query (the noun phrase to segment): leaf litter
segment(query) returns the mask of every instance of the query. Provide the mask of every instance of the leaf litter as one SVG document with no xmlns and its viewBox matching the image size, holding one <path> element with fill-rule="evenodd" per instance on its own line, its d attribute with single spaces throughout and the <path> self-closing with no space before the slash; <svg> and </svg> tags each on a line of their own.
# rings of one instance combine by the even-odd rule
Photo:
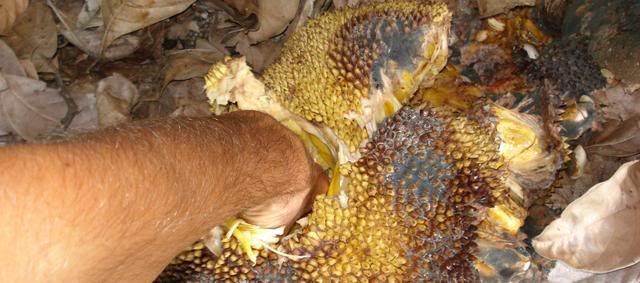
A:
<svg viewBox="0 0 640 283">
<path fill-rule="evenodd" d="M 329 10 L 378 0 L 308 0 L 290 1 L 238 0 L 7 0 L 0 5 L 0 144 L 40 141 L 135 120 L 163 117 L 210 115 L 210 109 L 202 89 L 204 76 L 210 65 L 228 56 L 244 56 L 255 73 L 259 74 L 278 58 L 282 45 L 293 32 L 307 21 Z M 615 68 L 600 70 L 608 82 L 605 87 L 569 100 L 556 85 L 534 86 L 519 74 L 522 66 L 540 60 L 550 42 L 575 26 L 592 30 L 596 40 L 617 39 L 616 31 L 623 33 L 620 37 L 626 43 L 636 27 L 623 20 L 594 24 L 597 19 L 587 18 L 576 20 L 569 9 L 578 7 L 584 11 L 600 13 L 603 9 L 579 0 L 573 6 L 559 0 L 532 1 L 526 0 L 497 1 L 483 0 L 446 1 L 455 14 L 449 43 L 453 51 L 448 67 L 436 80 L 429 94 L 454 105 L 465 105 L 480 97 L 489 97 L 504 107 L 517 109 L 542 119 L 551 130 L 561 127 L 571 151 L 551 188 L 523 195 L 531 205 L 528 232 L 531 239 L 540 234 L 532 247 L 550 259 L 541 259 L 551 282 L 603 282 L 638 276 L 637 259 L 640 251 L 603 248 L 600 255 L 626 257 L 619 264 L 592 262 L 586 268 L 566 256 L 598 257 L 565 251 L 573 244 L 565 236 L 551 233 L 543 228 L 562 224 L 564 228 L 619 243 L 629 240 L 633 233 L 608 229 L 588 230 L 579 217 L 566 221 L 566 214 L 585 215 L 583 211 L 576 212 L 576 206 L 589 211 L 607 227 L 621 227 L 640 216 L 636 211 L 619 212 L 624 201 L 634 201 L 622 192 L 625 187 L 640 187 L 638 178 L 631 178 L 629 163 L 638 159 L 640 152 L 640 85 Z M 538 107 L 547 102 L 540 89 L 563 98 L 550 103 L 558 113 Z M 600 199 L 618 197 L 620 202 L 588 202 L 584 199 Z M 602 55 L 600 49 L 589 47 L 597 58 L 611 59 L 611 54 Z M 546 192 L 547 198 L 539 198 L 540 191 Z"/>
</svg>

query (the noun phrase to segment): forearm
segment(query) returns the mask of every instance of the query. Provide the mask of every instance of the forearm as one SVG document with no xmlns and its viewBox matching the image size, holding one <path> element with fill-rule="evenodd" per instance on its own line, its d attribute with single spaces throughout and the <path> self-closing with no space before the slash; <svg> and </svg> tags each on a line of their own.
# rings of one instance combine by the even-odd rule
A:
<svg viewBox="0 0 640 283">
<path fill-rule="evenodd" d="M 166 120 L 126 126 L 120 129 L 111 129 L 65 142 L 0 149 L 0 202 L 2 206 L 0 244 L 0 267 L 0 281 L 92 281 L 151 280 L 154 272 L 159 272 L 165 263 L 182 248 L 202 235 L 212 226 L 250 206 L 262 196 L 246 194 L 252 192 L 244 188 L 248 181 L 240 177 L 257 168 L 247 168 L 251 163 L 245 159 L 260 158 L 260 152 L 251 151 L 251 131 L 260 131 L 230 118 L 222 121 L 207 119 Z M 243 198 L 227 190 L 241 189 Z"/>
</svg>

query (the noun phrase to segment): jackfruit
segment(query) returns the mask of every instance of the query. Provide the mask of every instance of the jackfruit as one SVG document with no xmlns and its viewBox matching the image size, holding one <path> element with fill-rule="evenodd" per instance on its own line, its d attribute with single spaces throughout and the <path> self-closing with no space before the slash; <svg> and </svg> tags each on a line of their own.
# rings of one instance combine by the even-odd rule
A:
<svg viewBox="0 0 640 283">
<path fill-rule="evenodd" d="M 444 4 L 431 4 L 419 1 L 390 1 L 328 12 L 296 31 L 284 45 L 281 56 L 273 65 L 266 69 L 262 78 L 266 88 L 266 94 L 246 94 L 252 97 L 261 96 L 257 101 L 274 99 L 287 110 L 317 125 L 331 136 L 323 138 L 333 150 L 342 152 L 340 163 L 356 160 L 359 147 L 375 132 L 378 123 L 398 110 L 420 85 L 432 79 L 446 64 L 448 52 L 447 38 L 451 16 Z M 228 99 L 217 95 L 226 91 L 218 86 L 228 86 L 227 79 L 221 79 L 229 67 L 219 66 L 212 69 L 207 77 L 207 94 L 214 104 L 226 104 Z M 281 115 L 266 111 L 276 117 Z"/>
<path fill-rule="evenodd" d="M 491 111 L 461 111 L 447 106 L 433 107 L 424 104 L 404 106 L 399 112 L 382 123 L 381 127 L 361 150 L 361 158 L 355 162 L 342 165 L 340 171 L 347 181 L 345 206 L 338 197 L 320 196 L 316 199 L 306 225 L 280 241 L 276 248 L 280 253 L 295 256 L 294 260 L 262 249 L 253 263 L 242 250 L 241 243 L 235 238 L 226 239 L 220 257 L 208 256 L 211 263 L 207 264 L 202 260 L 196 263 L 190 258 L 191 250 L 181 257 L 192 261 L 179 260 L 164 273 L 165 281 L 191 279 L 186 270 L 198 276 L 205 274 L 194 270 L 207 270 L 206 275 L 215 280 L 234 282 L 241 280 L 274 281 L 325 281 L 356 282 L 364 280 L 377 281 L 476 281 L 480 276 L 475 267 L 479 260 L 474 255 L 477 235 L 490 235 L 515 234 L 527 213 L 511 201 L 504 180 L 506 171 L 500 151 L 501 142 L 497 130 L 496 118 Z"/>
<path fill-rule="evenodd" d="M 261 231 L 259 227 L 240 227 L 236 219 L 214 254 L 203 248 L 205 242 L 199 242 L 176 258 L 162 273 L 157 282 L 248 281 L 268 282 L 363 281 L 473 281 L 499 273 L 499 262 L 491 262 L 496 251 L 515 255 L 522 267 L 530 266 L 527 258 L 510 242 L 518 240 L 518 231 L 527 215 L 521 203 L 512 196 L 510 161 L 518 165 L 546 157 L 539 138 L 539 121 L 519 121 L 522 117 L 513 111 L 463 97 L 480 96 L 476 88 L 467 88 L 459 99 L 434 100 L 442 91 L 424 92 L 444 65 L 447 57 L 447 38 L 450 16 L 444 5 L 415 1 L 390 1 L 329 12 L 297 31 L 285 45 L 281 58 L 265 72 L 262 81 L 254 76 L 241 58 L 228 59 L 213 66 L 207 77 L 207 93 L 214 107 L 234 102 L 241 109 L 259 110 L 271 114 L 301 136 L 316 159 L 332 171 L 331 193 L 316 197 L 312 211 L 293 232 L 275 242 L 279 229 Z M 516 166 L 525 177 L 536 168 Z M 419 99 L 410 99 L 417 88 L 422 88 Z M 543 170 L 541 174 L 556 173 Z"/>
</svg>

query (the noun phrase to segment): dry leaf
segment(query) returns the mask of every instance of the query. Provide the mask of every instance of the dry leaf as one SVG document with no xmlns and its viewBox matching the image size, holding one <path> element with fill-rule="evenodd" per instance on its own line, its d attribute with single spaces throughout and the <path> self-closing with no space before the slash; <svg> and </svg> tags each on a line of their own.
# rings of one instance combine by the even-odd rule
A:
<svg viewBox="0 0 640 283">
<path fill-rule="evenodd" d="M 499 14 L 507 12 L 512 9 L 516 7 L 523 6 L 534 6 L 537 2 L 534 0 L 477 0 L 480 13 L 481 17 L 490 17 Z"/>
<path fill-rule="evenodd" d="M 65 89 L 69 95 L 74 101 L 77 107 L 78 112 L 71 123 L 68 130 L 74 132 L 84 132 L 93 130 L 98 128 L 98 116 L 96 102 L 96 94 L 95 94 L 98 82 L 99 82 L 97 77 L 90 75 L 86 75 L 88 76 L 76 77 L 72 83 L 66 86 Z"/>
<path fill-rule="evenodd" d="M 104 34 L 102 38 L 100 51 L 101 55 L 105 49 L 117 38 L 128 33 L 138 30 L 182 12 L 192 4 L 196 0 L 103 0 L 102 7 L 102 12 L 104 23 Z"/>
<path fill-rule="evenodd" d="M 300 1 L 296 0 L 275 0 L 263 1 L 233 0 L 225 0 L 225 2 L 241 13 L 246 15 L 255 14 L 258 19 L 259 26 L 258 30 L 249 32 L 248 36 L 252 44 L 266 40 L 283 32 L 295 17 L 297 13 Z"/>
<path fill-rule="evenodd" d="M 58 28 L 61 34 L 72 44 L 94 58 L 100 57 L 101 42 L 103 35 L 103 28 L 86 30 L 77 28 L 77 18 L 73 16 L 80 7 L 76 7 L 72 5 L 65 5 L 63 11 L 49 1 L 47 2 L 60 22 Z M 107 49 L 103 51 L 102 58 L 111 61 L 121 59 L 130 55 L 138 49 L 140 45 L 140 40 L 137 36 L 131 35 L 125 35 L 115 40 Z"/>
<path fill-rule="evenodd" d="M 595 154 L 588 155 L 588 160 L 584 165 L 584 173 L 576 179 L 573 179 L 568 172 L 561 171 L 556 184 L 557 187 L 551 195 L 549 200 L 552 208 L 562 211 L 572 202 L 584 194 L 592 187 L 596 184 L 604 181 L 610 178 L 615 172 L 624 162 L 617 158 Z"/>
<path fill-rule="evenodd" d="M 26 76 L 25 71 L 20 62 L 13 51 L 4 41 L 0 40 L 0 73 L 10 74 L 18 76 Z"/>
<path fill-rule="evenodd" d="M 46 136 L 56 129 L 62 126 L 60 121 L 64 118 L 67 112 L 67 105 L 64 100 L 59 94 L 57 90 L 48 88 L 44 82 L 14 75 L 0 73 L 0 132 L 9 132 L 14 133 L 29 141 L 33 141 Z"/>
<path fill-rule="evenodd" d="M 39 79 L 38 72 L 35 66 L 31 60 L 25 59 L 23 60 L 19 60 L 25 72 L 25 76 L 29 78 L 37 80 Z"/>
<path fill-rule="evenodd" d="M 9 34 L 14 23 L 17 17 L 23 12 L 24 12 L 29 4 L 29 0 L 3 0 L 0 4 L 0 35 L 5 35 Z"/>
<path fill-rule="evenodd" d="M 620 123 L 616 121 L 610 121 L 603 125 L 604 131 L 594 136 L 592 144 L 586 147 L 589 153 L 594 153 L 606 156 L 625 157 L 640 154 L 640 115 L 634 116 Z"/>
<path fill-rule="evenodd" d="M 75 31 L 61 30 L 61 33 L 73 44 L 80 49 L 94 58 L 98 58 L 101 46 L 102 31 L 98 30 L 77 30 Z M 115 61 L 126 57 L 134 53 L 140 46 L 140 40 L 137 36 L 131 35 L 125 35 L 115 40 L 102 54 L 102 58 L 108 61 Z"/>
<path fill-rule="evenodd" d="M 136 86 L 127 79 L 118 73 L 114 73 L 113 75 L 103 79 L 99 82 L 96 92 L 96 106 L 98 113 L 98 123 L 100 127 L 105 127 L 119 124 L 130 120 L 130 112 L 133 106 L 139 100 L 139 94 Z"/>
<path fill-rule="evenodd" d="M 247 63 L 255 73 L 262 73 L 263 70 L 274 62 L 280 54 L 283 44 L 274 40 L 265 41 L 255 45 L 250 44 L 247 38 L 240 38 L 236 47 L 236 51 L 246 57 Z"/>
<path fill-rule="evenodd" d="M 101 0 L 85 0 L 85 2 L 81 9 L 77 20 L 76 27 L 80 29 L 84 29 L 103 26 L 103 22 L 101 10 Z"/>
<path fill-rule="evenodd" d="M 617 283 L 640 282 L 640 264 L 636 264 L 629 267 L 611 272 L 599 274 L 577 270 L 561 262 L 557 262 L 554 268 L 551 269 L 547 278 L 550 283 L 607 283 Z"/>
<path fill-rule="evenodd" d="M 600 110 L 605 118 L 615 120 L 626 120 L 633 116 L 640 115 L 640 96 L 640 91 L 633 93 L 627 91 L 621 86 L 615 87 L 595 92 L 594 97 L 598 103 L 602 106 Z"/>
<path fill-rule="evenodd" d="M 533 240 L 533 245 L 537 253 L 547 258 L 560 260 L 575 268 L 592 272 L 608 272 L 627 267 L 640 261 L 640 245 L 636 244 L 640 233 L 640 225 L 636 225 L 640 217 L 640 164 L 637 160 L 623 164 L 609 180 L 595 185 L 585 194 L 570 204 L 563 212 L 559 219 L 554 220 L 540 235 Z"/>
<path fill-rule="evenodd" d="M 185 80 L 197 77 L 202 77 L 205 75 L 212 64 L 223 59 L 226 54 L 224 54 L 215 49 L 202 50 L 196 49 L 192 49 L 190 50 L 179 51 L 172 54 L 165 68 L 165 72 L 164 81 L 162 86 L 163 90 L 170 82 L 177 80 Z"/>
<path fill-rule="evenodd" d="M 211 115 L 211 109 L 208 100 L 203 91 L 204 81 L 205 80 L 200 77 L 195 78 L 183 81 L 176 81 L 169 84 L 166 89 L 166 93 L 173 97 L 177 108 L 170 116 L 175 117 L 179 116 L 198 117 L 206 117 Z"/>
<path fill-rule="evenodd" d="M 73 99 L 77 107 L 78 112 L 74 117 L 68 129 L 69 131 L 78 132 L 85 132 L 95 130 L 98 126 L 98 117 L 96 96 L 95 93 L 87 93 L 80 95 L 74 95 Z"/>
<path fill-rule="evenodd" d="M 309 19 L 317 15 L 321 11 L 316 11 L 315 2 L 320 2 L 315 0 L 303 0 L 302 7 L 296 19 L 292 23 L 289 29 L 290 30 L 294 31 L 298 29 L 304 25 Z M 324 0 L 327 1 L 329 0 Z M 322 3 L 317 3 L 320 4 Z"/>
<path fill-rule="evenodd" d="M 55 72 L 55 68 L 51 61 L 57 50 L 57 32 L 53 15 L 51 9 L 45 4 L 43 0 L 37 0 L 32 2 L 24 13 L 16 20 L 11 34 L 6 40 L 8 45 L 12 46 L 17 55 L 21 59 L 27 59 L 32 61 L 38 71 L 43 72 Z"/>
<path fill-rule="evenodd" d="M 337 8 L 341 8 L 347 6 L 348 6 L 352 7 L 357 5 L 361 2 L 363 2 L 360 0 L 333 0 L 333 5 Z"/>
</svg>

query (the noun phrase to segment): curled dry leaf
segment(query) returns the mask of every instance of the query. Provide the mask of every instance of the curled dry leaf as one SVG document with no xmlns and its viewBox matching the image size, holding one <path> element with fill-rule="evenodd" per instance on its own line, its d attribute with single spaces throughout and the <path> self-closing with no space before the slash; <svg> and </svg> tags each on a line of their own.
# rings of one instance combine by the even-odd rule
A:
<svg viewBox="0 0 640 283">
<path fill-rule="evenodd" d="M 258 17 L 259 28 L 255 31 L 248 32 L 248 37 L 252 44 L 263 41 L 282 33 L 297 14 L 300 1 L 296 0 L 271 0 L 267 1 L 231 0 L 225 0 L 225 2 L 241 13 L 247 15 L 254 14 Z"/>
<path fill-rule="evenodd" d="M 302 5 L 298 14 L 296 18 L 292 23 L 289 29 L 291 33 L 301 27 L 311 18 L 319 14 L 321 9 L 322 2 L 329 2 L 329 0 L 318 1 L 314 0 L 303 0 L 300 5 Z M 316 10 L 316 3 L 320 6 Z"/>
<path fill-rule="evenodd" d="M 14 23 L 17 17 L 23 12 L 24 12 L 29 4 L 29 0 L 3 0 L 0 4 L 0 35 L 5 35 L 9 34 Z"/>
<path fill-rule="evenodd" d="M 637 160 L 623 164 L 609 180 L 595 185 L 585 194 L 567 206 L 560 218 L 555 220 L 537 237 L 533 241 L 534 249 L 541 255 L 547 258 L 560 260 L 575 268 L 592 272 L 608 272 L 627 267 L 640 261 L 640 247 L 637 243 L 640 227 L 637 222 L 640 217 L 640 164 Z"/>
<path fill-rule="evenodd" d="M 593 143 L 586 148 L 590 153 L 594 153 L 606 156 L 621 157 L 628 157 L 640 154 L 640 115 L 634 116 L 620 123 L 617 121 L 609 121 L 603 125 L 604 131 L 596 134 L 593 138 Z"/>
<path fill-rule="evenodd" d="M 46 83 L 24 77 L 0 73 L 0 132 L 7 133 L 14 133 L 29 141 L 33 141 L 46 136 L 62 126 L 61 121 L 65 116 L 67 112 L 67 105 L 57 90 L 47 88 Z"/>
<path fill-rule="evenodd" d="M 78 77 L 70 84 L 65 86 L 65 90 L 74 101 L 77 107 L 78 112 L 72 121 L 68 129 L 73 133 L 90 131 L 96 129 L 98 126 L 98 115 L 96 105 L 96 91 L 98 80 L 96 77 L 89 75 L 88 76 Z"/>
<path fill-rule="evenodd" d="M 12 46 L 17 55 L 21 59 L 26 59 L 31 60 L 38 71 L 43 72 L 55 72 L 55 68 L 51 61 L 57 50 L 57 32 L 53 15 L 51 9 L 47 6 L 43 0 L 37 0 L 32 2 L 27 9 L 16 21 L 11 34 L 6 40 L 9 45 Z"/>
<path fill-rule="evenodd" d="M 79 132 L 85 132 L 95 130 L 98 126 L 98 115 L 96 105 L 96 97 L 95 93 L 86 93 L 84 94 L 74 95 L 73 99 L 77 107 L 78 112 L 74 117 L 72 121 L 67 130 L 74 133 Z"/>
<path fill-rule="evenodd" d="M 25 72 L 25 76 L 29 78 L 36 79 L 36 80 L 39 79 L 38 72 L 35 66 L 31 60 L 26 59 L 24 60 L 19 60 Z"/>
<path fill-rule="evenodd" d="M 21 76 L 26 76 L 25 71 L 20 62 L 13 51 L 4 41 L 0 40 L 0 73 L 8 74 L 12 75 Z"/>
<path fill-rule="evenodd" d="M 640 281 L 640 264 L 636 264 L 629 267 L 611 272 L 600 274 L 577 270 L 561 262 L 557 262 L 555 266 L 550 271 L 547 279 L 551 283 L 567 283 L 571 282 L 582 283 L 615 283 L 638 282 Z"/>
<path fill-rule="evenodd" d="M 98 113 L 98 123 L 100 127 L 105 127 L 119 124 L 130 120 L 130 112 L 133 106 L 139 100 L 139 94 L 135 85 L 126 78 L 118 73 L 114 73 L 113 75 L 103 79 L 99 82 L 96 92 L 96 106 Z"/>
<path fill-rule="evenodd" d="M 283 46 L 282 42 L 277 42 L 273 40 L 266 41 L 253 45 L 249 43 L 248 39 L 244 38 L 241 38 L 236 46 L 236 51 L 245 56 L 248 64 L 255 73 L 262 73 L 263 70 L 277 59 Z"/>
<path fill-rule="evenodd" d="M 102 7 L 102 12 L 104 23 L 104 32 L 101 43 L 100 54 L 117 38 L 128 33 L 138 30 L 165 19 L 175 15 L 187 9 L 196 0 L 103 0 Z"/>
<path fill-rule="evenodd" d="M 103 28 L 86 30 L 77 28 L 77 18 L 73 15 L 81 8 L 70 5 L 65 5 L 64 10 L 59 8 L 49 1 L 47 2 L 60 22 L 58 28 L 61 34 L 72 44 L 94 58 L 100 57 L 101 42 L 103 35 Z M 130 55 L 138 49 L 140 45 L 140 40 L 137 36 L 131 35 L 125 35 L 115 40 L 107 49 L 102 51 L 102 58 L 111 61 L 121 59 Z"/>
<path fill-rule="evenodd" d="M 96 27 L 99 27 L 103 25 L 103 21 L 101 11 L 101 0 L 85 0 L 85 2 L 81 9 L 80 13 L 78 15 L 78 19 L 76 25 L 79 28 L 84 29 Z"/>
</svg>

